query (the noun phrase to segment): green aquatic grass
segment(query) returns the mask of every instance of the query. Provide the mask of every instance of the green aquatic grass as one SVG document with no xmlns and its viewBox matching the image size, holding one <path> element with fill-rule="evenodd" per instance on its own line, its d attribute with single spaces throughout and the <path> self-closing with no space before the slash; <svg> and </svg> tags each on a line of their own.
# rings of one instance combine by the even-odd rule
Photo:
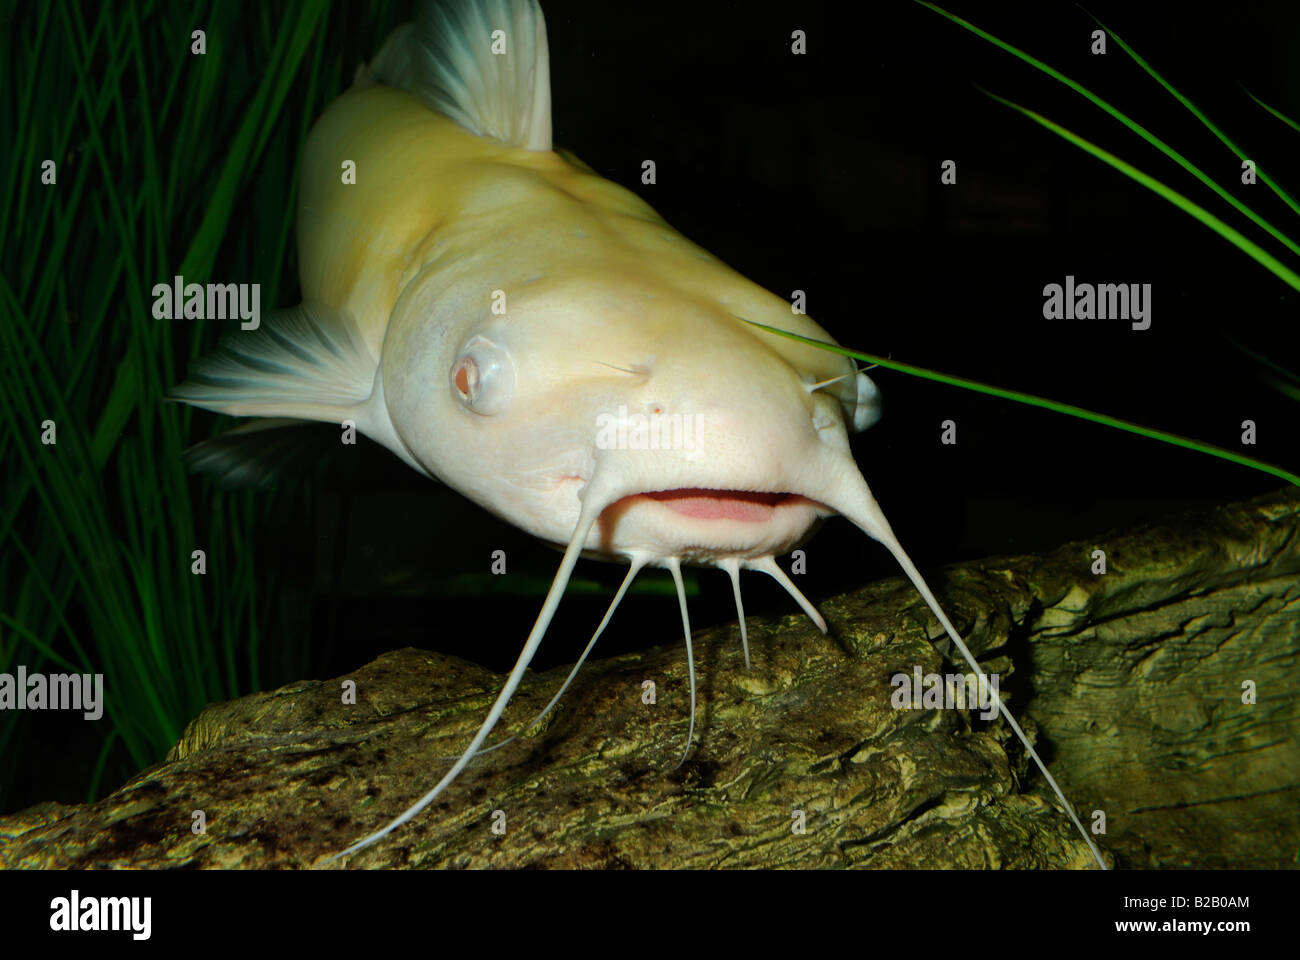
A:
<svg viewBox="0 0 1300 960">
<path fill-rule="evenodd" d="M 266 306 L 279 302 L 281 277 L 291 276 L 294 167 L 307 128 L 374 42 L 319 3 L 173 5 L 146 1 L 97 7 L 71 2 L 31 4 L 2 0 L 0 17 L 10 38 L 0 116 L 7 149 L 0 153 L 0 393 L 0 457 L 5 475 L 0 500 L 0 668 L 105 673 L 105 718 L 88 726 L 99 747 L 87 757 L 59 757 L 86 770 L 63 775 L 97 793 L 102 780 L 159 760 L 182 728 L 205 704 L 299 676 L 305 645 L 270 641 L 301 634 L 302 598 L 251 564 L 268 530 L 310 517 L 310 498 L 218 492 L 185 473 L 180 452 L 195 440 L 189 408 L 162 402 L 190 358 L 211 346 L 219 333 L 214 322 L 155 320 L 151 288 L 179 273 L 192 281 L 258 281 Z M 33 715 L 7 712 L 0 722 L 0 808 L 20 770 L 48 764 L 49 743 L 31 733 L 40 723 Z M 365 17 L 368 31 L 391 29 L 400 11 Z M 191 54 L 191 30 L 206 30 L 207 54 Z M 207 549 L 207 574 L 192 575 L 190 554 Z M 41 184 L 41 162 L 57 162 L 57 184 Z M 41 423 L 56 423 L 57 445 L 41 444 Z"/>
<path fill-rule="evenodd" d="M 1090 90 L 1036 58 L 927 0 L 913 0 L 1005 51 L 1075 92 L 1118 121 L 1189 173 L 1223 200 L 1263 229 L 1294 253 L 1300 256 L 1300 244 L 1295 241 L 1229 192 L 1183 155 L 1151 131 Z M 1244 155 L 1186 98 L 1180 94 L 1111 32 L 1112 37 L 1149 73 L 1153 76 L 1214 133 L 1244 159 Z M 1195 216 L 1190 201 L 1166 187 L 1154 178 L 1147 177 L 1139 181 L 1150 188 L 1163 187 L 1158 193 Z M 1008 100 L 988 94 L 1001 102 L 1025 113 L 1044 125 L 1051 123 Z M 1296 209 L 1288 194 L 1261 173 L 1261 180 L 1267 183 Z M 1089 144 L 1085 149 L 1112 165 L 1115 159 Z M 1087 142 L 1071 134 L 1067 138 L 1081 147 Z M 1048 128 L 1062 136 L 1069 132 L 1053 124 Z M 1131 170 L 1116 166 L 1131 177 Z"/>
<path fill-rule="evenodd" d="M 1228 337 L 1229 342 L 1237 349 L 1257 363 L 1261 370 L 1261 376 L 1277 391 L 1294 400 L 1300 401 L 1300 375 L 1282 365 L 1273 359 L 1257 352 Z"/>
<path fill-rule="evenodd" d="M 180 273 L 188 279 L 259 282 L 265 307 L 285 302 L 280 281 L 292 273 L 294 164 L 309 125 L 404 13 L 396 3 L 359 11 L 309 1 L 249 5 L 208 2 L 188 8 L 151 0 L 97 7 L 62 0 L 36 4 L 0 0 L 0 19 L 11 39 L 0 109 L 6 147 L 0 156 L 0 471 L 0 666 L 106 673 L 106 713 L 83 779 L 92 797 L 107 780 L 160 759 L 183 725 L 207 703 L 302 676 L 301 603 L 270 571 L 253 571 L 253 557 L 281 523 L 305 523 L 312 507 L 307 489 L 264 497 L 220 492 L 185 474 L 181 451 L 213 427 L 210 417 L 193 424 L 190 408 L 160 402 L 188 361 L 213 345 L 219 331 L 210 323 L 157 321 L 151 316 L 151 286 Z M 1300 482 L 1282 469 L 1118 418 L 841 348 L 831 348 L 869 363 L 1141 434 Z M 0 808 L 20 769 L 39 764 L 49 741 L 25 739 L 22 713 L 0 719 Z M 1183 168 L 1294 254 L 1296 243 L 1188 164 Z M 190 55 L 190 31 L 199 24 L 207 31 L 207 56 Z M 190 574 L 190 551 L 208 549 L 207 576 Z M 40 162 L 58 162 L 58 186 L 40 184 Z M 56 421 L 58 445 L 40 444 L 40 423 Z M 1277 380 L 1298 389 L 1293 376 L 1275 363 Z M 1256 99 L 1262 109 L 1294 127 L 1289 117 Z M 1088 94 L 1042 63 L 1049 76 Z M 1111 106 L 1117 121 L 1136 126 Z"/>
<path fill-rule="evenodd" d="M 211 348 L 221 332 L 214 321 L 160 321 L 152 317 L 152 287 L 179 274 L 193 282 L 258 282 L 264 310 L 292 300 L 281 281 L 294 275 L 295 168 L 310 125 L 409 10 L 392 1 L 362 9 L 307 0 L 250 4 L 203 2 L 190 6 L 151 0 L 96 6 L 65 0 L 37 4 L 0 0 L 0 20 L 11 39 L 0 97 L 0 185 L 0 470 L 0 672 L 54 670 L 105 674 L 105 717 L 85 730 L 98 746 L 87 757 L 60 755 L 64 783 L 87 783 L 86 796 L 160 758 L 204 705 L 301 678 L 308 662 L 305 592 L 272 567 L 254 570 L 254 557 L 280 530 L 311 531 L 311 487 L 257 495 L 219 490 L 185 472 L 182 450 L 229 424 L 163 399 L 192 359 Z M 49 736 L 38 715 L 7 712 L 0 719 L 0 810 L 6 809 L 23 772 L 45 767 L 42 782 L 51 781 Z M 530 596 L 546 588 L 526 577 L 488 578 L 470 574 L 443 592 Z M 191 551 L 207 550 L 207 575 L 191 574 Z M 191 54 L 191 30 L 205 29 L 207 54 Z M 57 162 L 57 184 L 42 185 L 40 163 Z M 55 421 L 58 444 L 42 445 L 40 424 Z M 663 592 L 664 584 L 652 578 L 636 586 L 637 593 Z M 610 593 L 595 581 L 582 581 L 573 592 Z"/>
<path fill-rule="evenodd" d="M 1150 76 L 1156 81 L 1218 139 L 1242 161 L 1249 159 L 1244 151 L 1192 101 L 1177 89 L 1147 61 L 1143 58 L 1116 33 L 1108 28 L 1101 21 L 1094 17 L 1098 25 Z M 1295 214 L 1300 214 L 1300 207 L 1288 191 L 1273 179 L 1263 168 L 1256 164 L 1257 175 Z M 1287 236 L 1279 235 L 1280 239 L 1294 251 L 1295 247 Z M 1286 120 L 1281 114 L 1271 111 L 1281 119 Z"/>
<path fill-rule="evenodd" d="M 814 347 L 913 376 L 1047 410 L 1060 414 L 1088 421 L 1222 459 L 1266 473 L 1300 486 L 1300 477 L 1277 466 L 1199 441 L 1080 407 L 1022 392 L 1003 388 L 878 356 L 807 337 L 744 318 L 739 318 L 765 331 Z"/>
<path fill-rule="evenodd" d="M 1257 104 L 1273 116 L 1281 121 L 1294 130 L 1300 132 L 1300 124 L 1291 118 L 1264 102 L 1247 91 L 1247 95 Z"/>
<path fill-rule="evenodd" d="M 1088 100 L 1169 158 L 1296 255 L 1300 255 L 1300 244 L 1230 193 L 1158 136 L 1094 93 L 1042 61 L 927 0 L 913 0 L 955 24 L 1007 52 Z M 1300 290 L 1300 275 L 1284 262 L 1201 206 L 1161 181 L 1030 109 L 983 89 L 986 95 L 1026 116 L 1143 185 L 1202 223 L 1254 259 L 1293 289 Z M 1098 20 L 1092 18 L 1123 50 L 1241 160 L 1247 160 L 1246 154 L 1205 114 L 1117 35 Z M 1290 194 L 1267 173 L 1263 165 L 1256 160 L 1256 175 L 1296 213 L 1300 215 L 1300 208 Z M 1290 119 L 1252 96 L 1256 103 L 1291 126 L 1297 126 Z"/>
<path fill-rule="evenodd" d="M 793 340 L 913 376 L 1055 412 L 1232 462 L 1279 478 L 1300 487 L 1300 476 L 1277 466 L 1193 439 L 1051 399 L 1003 388 L 807 338 L 752 321 L 746 321 L 765 330 Z M 990 98 L 1015 110 L 1156 193 L 1247 254 L 1292 288 L 1300 291 L 1300 273 L 1199 204 L 1145 172 L 1034 111 L 981 88 Z M 1163 140 L 1100 97 L 1042 61 L 927 0 L 913 0 L 1030 65 L 1085 98 L 1164 154 L 1294 253 L 1300 254 L 1300 245 L 1224 189 Z M 1246 155 L 1201 111 L 1123 41 L 1097 21 L 1128 54 L 1241 159 Z M 1300 381 L 1278 364 L 1248 350 L 1243 352 L 1264 362 L 1272 372 L 1267 379 L 1288 396 L 1300 396 Z M 1290 194 L 1256 165 L 1257 174 L 1293 211 L 1300 212 Z M 1255 98 L 1263 108 L 1294 127 L 1293 121 Z"/>
<path fill-rule="evenodd" d="M 1281 260 L 1203 207 L 1159 180 L 1058 124 L 1027 108 L 987 91 L 983 91 L 991 98 L 1015 110 L 1156 193 L 1199 221 L 1262 265 L 1289 286 L 1300 292 L 1300 276 Z"/>
</svg>

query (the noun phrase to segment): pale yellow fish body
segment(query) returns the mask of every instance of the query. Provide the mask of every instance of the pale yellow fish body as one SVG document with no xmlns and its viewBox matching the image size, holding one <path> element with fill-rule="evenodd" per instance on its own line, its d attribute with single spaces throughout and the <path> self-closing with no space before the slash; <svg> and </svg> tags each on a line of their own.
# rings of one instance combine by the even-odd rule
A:
<svg viewBox="0 0 1300 960">
<path fill-rule="evenodd" d="M 304 156 L 298 229 L 304 301 L 323 306 L 354 327 L 380 373 L 373 396 L 354 415 L 364 431 L 415 465 L 537 536 L 564 543 L 579 516 L 577 491 L 593 474 L 591 442 L 601 411 L 654 409 L 706 419 L 718 442 L 704 452 L 717 469 L 700 471 L 687 464 L 645 483 L 643 488 L 703 487 L 782 491 L 797 486 L 795 476 L 776 462 L 790 457 L 787 434 L 813 444 L 807 425 L 820 403 L 840 419 L 855 401 L 853 379 L 813 398 L 803 386 L 852 371 L 845 358 L 762 332 L 746 319 L 829 341 L 824 329 L 678 233 L 638 196 L 549 150 L 526 149 L 468 132 L 405 92 L 382 86 L 360 86 L 333 103 L 313 129 Z M 490 328 L 511 339 L 520 396 L 507 416 L 471 417 L 448 400 L 447 373 L 466 337 Z M 757 555 L 796 544 L 815 516 L 809 507 L 750 550 Z M 660 543 L 659 528 L 638 531 L 625 543 L 597 531 L 587 546 L 610 553 Z M 647 384 L 628 383 L 630 370 L 654 370 Z M 767 437 L 767 450 L 756 449 L 745 433 Z M 725 538 L 699 545 L 704 552 L 734 543 Z M 756 432 L 741 419 L 771 424 Z"/>
<path fill-rule="evenodd" d="M 457 261 L 457 269 L 479 268 L 503 290 L 517 289 L 537 273 L 575 283 L 586 279 L 610 288 L 655 287 L 713 304 L 724 300 L 738 315 L 820 339 L 831 339 L 821 327 L 682 236 L 634 192 L 574 165 L 555 152 L 527 150 L 469 133 L 407 93 L 386 87 L 371 86 L 349 92 L 333 103 L 312 131 L 303 162 L 298 227 L 302 285 L 305 299 L 346 309 L 376 360 L 380 355 L 387 326 L 399 293 L 434 256 Z M 844 371 L 844 361 L 831 354 L 764 336 L 773 349 L 798 356 L 810 373 L 829 378 Z M 342 184 L 343 163 L 355 163 L 356 185 Z"/>
<path fill-rule="evenodd" d="M 550 591 L 509 677 L 472 742 L 440 782 L 396 819 L 348 849 L 359 850 L 416 816 L 460 774 L 495 725 L 543 638 L 582 551 L 630 560 L 629 580 L 646 563 L 666 566 L 677 581 L 689 664 L 690 634 L 680 564 L 714 564 L 731 574 L 739 607 L 739 570 L 758 569 L 779 579 L 824 631 L 826 624 L 774 561 L 809 535 L 819 518 L 839 512 L 892 552 L 973 671 L 981 669 L 890 528 L 851 455 L 846 432 L 868 426 L 878 414 L 876 387 L 844 357 L 765 332 L 746 320 L 829 342 L 824 329 L 679 234 L 639 197 L 551 150 L 549 66 L 544 17 L 533 0 L 447 0 L 422 6 L 418 23 L 397 29 L 357 84 L 329 107 L 309 136 L 302 163 L 298 233 L 303 304 L 253 333 L 235 335 L 197 364 L 175 397 L 236 416 L 312 419 L 354 425 L 412 465 L 536 536 L 567 546 Z M 606 430 L 615 422 L 678 418 L 696 429 L 647 446 L 644 433 Z M 1101 863 L 1101 856 L 1004 703 L 1001 708 Z M 775 213 L 767 241 L 780 247 L 798 241 Z"/>
</svg>

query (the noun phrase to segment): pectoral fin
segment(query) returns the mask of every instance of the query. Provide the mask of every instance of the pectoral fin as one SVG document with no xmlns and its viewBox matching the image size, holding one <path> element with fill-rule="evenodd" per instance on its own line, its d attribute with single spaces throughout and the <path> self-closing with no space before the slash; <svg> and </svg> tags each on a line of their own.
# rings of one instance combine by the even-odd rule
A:
<svg viewBox="0 0 1300 960">
<path fill-rule="evenodd" d="M 268 317 L 257 330 L 235 332 L 225 337 L 216 349 L 192 364 L 189 378 L 172 391 L 171 397 L 196 406 L 234 416 L 285 417 L 338 423 L 352 415 L 371 395 L 378 363 L 367 351 L 353 324 L 322 307 L 304 304 Z"/>
<path fill-rule="evenodd" d="M 265 489 L 284 479 L 301 479 L 310 475 L 311 471 L 345 448 L 339 442 L 338 428 L 291 419 L 257 419 L 190 447 L 184 453 L 184 463 L 189 471 L 208 475 L 219 489 L 251 488 Z"/>
</svg>

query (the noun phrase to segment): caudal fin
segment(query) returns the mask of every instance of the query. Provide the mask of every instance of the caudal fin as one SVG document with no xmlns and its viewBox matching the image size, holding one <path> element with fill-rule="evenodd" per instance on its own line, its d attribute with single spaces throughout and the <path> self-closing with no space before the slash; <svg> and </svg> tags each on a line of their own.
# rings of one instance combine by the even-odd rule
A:
<svg viewBox="0 0 1300 960">
<path fill-rule="evenodd" d="M 410 92 L 435 111 L 446 116 L 470 132 L 530 150 L 552 150 L 548 44 L 543 14 L 535 0 L 445 0 L 421 4 L 415 20 L 395 29 L 369 67 L 359 74 L 357 85 L 380 84 Z"/>
</svg>

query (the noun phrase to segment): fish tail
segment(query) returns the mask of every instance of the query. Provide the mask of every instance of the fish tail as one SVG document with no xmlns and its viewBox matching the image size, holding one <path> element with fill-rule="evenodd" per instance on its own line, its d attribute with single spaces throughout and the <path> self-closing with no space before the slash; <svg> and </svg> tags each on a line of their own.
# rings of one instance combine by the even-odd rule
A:
<svg viewBox="0 0 1300 960">
<path fill-rule="evenodd" d="M 531 150 L 552 150 L 549 60 L 545 21 L 536 0 L 437 0 L 421 3 L 416 19 L 395 29 L 370 65 L 359 72 L 356 86 L 379 84 L 410 92 L 435 112 L 444 115 L 472 133 Z"/>
</svg>

